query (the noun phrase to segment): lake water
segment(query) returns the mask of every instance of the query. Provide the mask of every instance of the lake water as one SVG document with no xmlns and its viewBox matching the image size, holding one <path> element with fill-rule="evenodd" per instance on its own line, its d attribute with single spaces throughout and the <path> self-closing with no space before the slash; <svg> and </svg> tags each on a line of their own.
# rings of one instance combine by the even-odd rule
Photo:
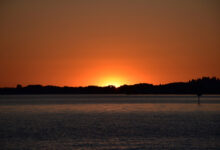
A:
<svg viewBox="0 0 220 150">
<path fill-rule="evenodd" d="M 201 97 L 201 104 L 197 105 L 197 97 L 193 95 L 0 95 L 0 149 L 7 150 L 13 149 L 52 150 L 67 150 L 71 149 L 76 150 L 88 150 L 92 149 L 103 150 L 115 150 L 119 149 L 123 150 L 156 149 L 174 149 L 183 150 L 194 149 L 192 150 L 200 149 L 204 150 L 209 149 L 220 149 L 220 95 L 205 95 Z"/>
</svg>

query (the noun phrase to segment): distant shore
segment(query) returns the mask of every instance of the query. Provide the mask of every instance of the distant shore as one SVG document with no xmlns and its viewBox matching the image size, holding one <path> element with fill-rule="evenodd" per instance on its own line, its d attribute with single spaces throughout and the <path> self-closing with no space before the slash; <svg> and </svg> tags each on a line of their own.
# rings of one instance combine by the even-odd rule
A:
<svg viewBox="0 0 220 150">
<path fill-rule="evenodd" d="M 215 77 L 211 78 L 207 77 L 205 77 L 198 79 L 194 80 L 194 79 L 187 82 L 177 82 L 159 85 L 155 85 L 146 83 L 143 83 L 131 85 L 123 85 L 119 87 L 114 87 L 116 86 L 111 85 L 104 87 L 95 86 L 79 87 L 70 87 L 65 86 L 63 87 L 53 86 L 47 85 L 49 86 L 35 85 L 30 85 L 23 87 L 24 86 L 18 84 L 16 88 L 10 88 L 6 87 L 4 88 L 0 88 L 0 95 L 23 94 L 195 94 L 199 95 L 204 94 L 220 94 L 220 79 L 219 79 Z"/>
</svg>

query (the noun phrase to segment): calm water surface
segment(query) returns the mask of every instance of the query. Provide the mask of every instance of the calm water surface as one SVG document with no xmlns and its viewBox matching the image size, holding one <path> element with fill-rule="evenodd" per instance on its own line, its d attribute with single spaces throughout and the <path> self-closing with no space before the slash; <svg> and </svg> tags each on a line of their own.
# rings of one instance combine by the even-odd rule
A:
<svg viewBox="0 0 220 150">
<path fill-rule="evenodd" d="M 0 95 L 0 145 L 1 149 L 37 149 L 41 150 L 82 149 L 96 149 L 100 150 L 115 149 L 131 150 L 142 149 L 220 149 L 220 96 L 216 95 L 206 95 L 201 98 L 201 105 L 197 105 L 197 97 L 192 95 L 123 95 L 14 95 L 8 96 L 4 95 Z"/>
</svg>

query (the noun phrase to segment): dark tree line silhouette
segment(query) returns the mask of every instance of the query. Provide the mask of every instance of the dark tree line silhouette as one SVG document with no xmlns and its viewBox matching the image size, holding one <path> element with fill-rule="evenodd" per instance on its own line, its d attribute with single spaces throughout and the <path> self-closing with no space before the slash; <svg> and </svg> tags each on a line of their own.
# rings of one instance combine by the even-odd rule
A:
<svg viewBox="0 0 220 150">
<path fill-rule="evenodd" d="M 66 87 L 50 86 L 34 85 L 30 85 L 23 87 L 19 85 L 18 84 L 16 88 L 0 88 L 0 94 L 197 94 L 199 98 L 202 94 L 220 94 L 220 79 L 219 79 L 215 77 L 212 78 L 208 77 L 204 77 L 194 80 L 195 79 L 188 81 L 190 82 L 178 82 L 160 85 L 156 85 L 144 83 L 137 84 L 131 85 L 124 85 L 117 88 L 114 86 L 98 87 L 98 86 L 76 87 L 70 87 L 64 86 Z"/>
</svg>

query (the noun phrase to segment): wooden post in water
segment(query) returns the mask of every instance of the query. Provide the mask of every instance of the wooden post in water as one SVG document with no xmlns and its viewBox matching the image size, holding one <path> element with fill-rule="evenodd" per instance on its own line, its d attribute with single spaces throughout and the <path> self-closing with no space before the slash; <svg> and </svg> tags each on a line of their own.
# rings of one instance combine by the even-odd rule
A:
<svg viewBox="0 0 220 150">
<path fill-rule="evenodd" d="M 198 101 L 197 102 L 199 106 L 200 104 L 200 97 L 202 96 L 203 92 L 203 87 L 202 80 L 198 80 L 196 86 L 197 89 L 196 90 L 197 98 L 198 96 Z"/>
<path fill-rule="evenodd" d="M 198 105 L 200 105 L 200 98 L 202 95 L 202 93 L 200 92 L 197 93 L 198 101 Z"/>
</svg>

